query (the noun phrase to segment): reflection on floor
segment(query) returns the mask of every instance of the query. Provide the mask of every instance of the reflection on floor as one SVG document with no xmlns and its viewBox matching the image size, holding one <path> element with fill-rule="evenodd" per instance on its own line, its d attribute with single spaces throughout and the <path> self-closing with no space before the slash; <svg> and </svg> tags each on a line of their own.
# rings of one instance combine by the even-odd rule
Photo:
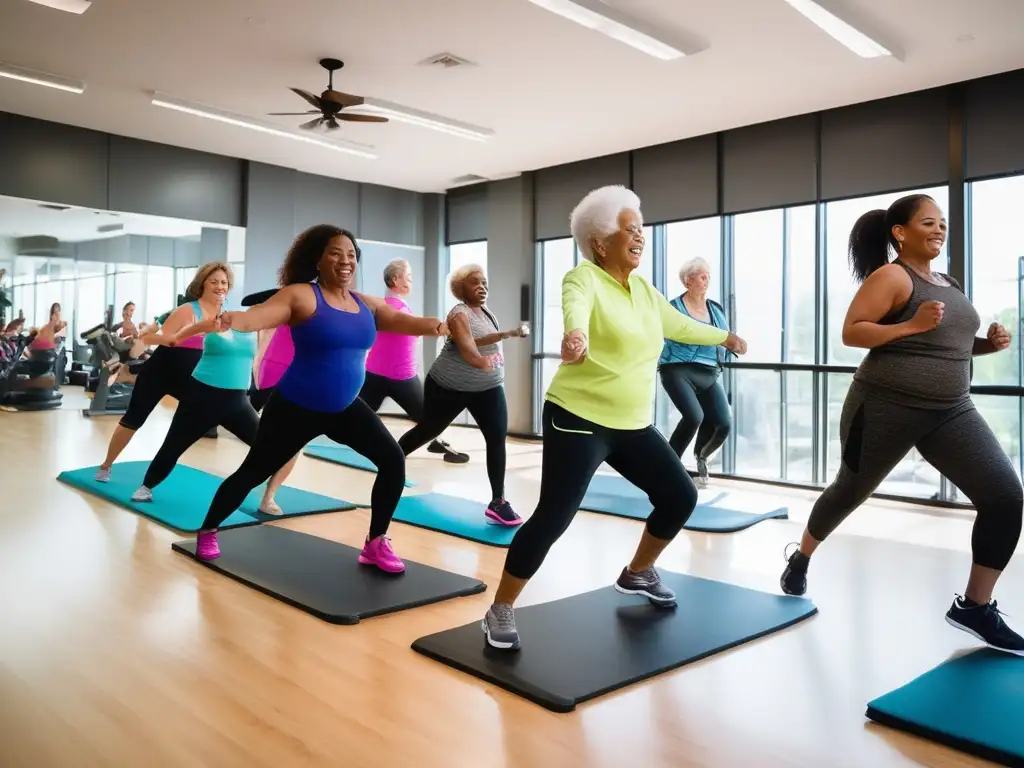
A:
<svg viewBox="0 0 1024 768">
<path fill-rule="evenodd" d="M 5 703 L 0 732 L 5 766 L 164 766 L 418 766 L 422 768 L 697 766 L 767 768 L 774 766 L 974 766 L 982 763 L 921 740 L 864 724 L 864 704 L 973 643 L 943 623 L 943 613 L 968 572 L 971 516 L 876 502 L 858 512 L 822 550 L 811 570 L 811 594 L 821 614 L 791 630 L 592 702 L 560 717 L 419 656 L 408 647 L 415 638 L 480 618 L 501 572 L 505 551 L 396 523 L 390 533 L 401 556 L 487 581 L 489 593 L 374 619 L 355 627 L 333 627 L 170 553 L 177 534 L 56 482 L 59 471 L 98 463 L 117 418 L 83 419 L 76 406 L 49 413 L 0 413 L 3 501 L 0 505 L 0 697 Z M 716 480 L 713 487 L 789 505 L 791 521 L 765 523 L 733 535 L 684 534 L 664 554 L 664 568 L 776 592 L 786 543 L 797 539 L 815 495 Z M 640 523 L 581 512 L 523 596 L 523 604 L 550 600 L 608 585 L 632 552 Z M 438 491 L 488 501 L 483 442 L 475 430 L 451 429 L 445 437 L 473 460 L 458 467 L 422 451 L 407 462 L 415 493 Z M 366 503 L 374 476 L 304 457 L 290 484 Z M 526 516 L 536 502 L 540 444 L 509 442 L 508 498 Z M 360 510 L 282 522 L 288 528 L 360 546 L 369 514 Z M 245 447 L 229 435 L 194 445 L 183 461 L 217 474 L 229 474 L 245 456 Z M 124 461 L 152 458 L 169 424 L 171 408 L 160 408 L 126 451 Z M 1024 572 L 1015 562 L 999 597 L 1009 616 L 1024 617 L 1024 594 L 1013 590 Z M 410 425 L 396 419 L 388 425 L 398 435 Z"/>
</svg>

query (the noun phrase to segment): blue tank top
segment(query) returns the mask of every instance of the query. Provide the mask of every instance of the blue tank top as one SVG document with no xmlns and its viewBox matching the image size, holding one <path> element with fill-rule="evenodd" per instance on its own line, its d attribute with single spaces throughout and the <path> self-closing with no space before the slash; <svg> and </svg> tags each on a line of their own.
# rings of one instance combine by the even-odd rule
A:
<svg viewBox="0 0 1024 768">
<path fill-rule="evenodd" d="M 212 387 L 229 390 L 245 390 L 249 388 L 252 375 L 252 368 L 257 349 L 257 337 L 256 333 L 228 330 L 221 333 L 208 334 L 204 336 L 203 354 L 192 375 L 197 380 Z"/>
<path fill-rule="evenodd" d="M 294 404 L 313 411 L 333 413 L 345 410 L 357 397 L 364 383 L 366 357 L 376 338 L 376 326 L 372 312 L 355 296 L 359 311 L 354 313 L 336 309 L 326 302 L 318 285 L 314 283 L 312 287 L 316 297 L 316 311 L 310 318 L 291 329 L 295 353 L 291 364 L 278 384 L 277 389 L 283 397 Z"/>
</svg>

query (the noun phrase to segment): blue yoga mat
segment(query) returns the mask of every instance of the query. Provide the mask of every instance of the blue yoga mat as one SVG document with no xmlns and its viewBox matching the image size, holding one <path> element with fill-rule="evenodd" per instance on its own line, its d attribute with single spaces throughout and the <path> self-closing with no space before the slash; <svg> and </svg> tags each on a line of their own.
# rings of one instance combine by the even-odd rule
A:
<svg viewBox="0 0 1024 768">
<path fill-rule="evenodd" d="M 305 455 L 360 470 L 376 473 L 377 469 L 375 464 L 349 447 L 324 439 L 311 442 L 304 450 Z M 405 484 L 406 487 L 413 487 L 415 484 L 407 480 Z"/>
<path fill-rule="evenodd" d="M 868 703 L 867 717 L 881 724 L 914 734 L 988 760 L 1009 766 L 1024 766 L 1024 729 L 1021 718 L 1024 707 L 1024 658 L 985 649 L 948 661 L 897 689 Z"/>
<path fill-rule="evenodd" d="M 97 482 L 94 478 L 96 466 L 60 473 L 58 480 L 135 512 L 179 531 L 194 532 L 198 530 L 207 512 L 210 503 L 223 478 L 180 464 L 176 465 L 170 476 L 153 492 L 154 501 L 148 502 L 133 502 L 130 497 L 142 482 L 150 462 L 127 462 L 113 464 L 110 481 L 106 483 Z M 260 486 L 249 494 L 240 508 L 227 518 L 220 528 L 233 528 L 291 517 L 353 509 L 357 506 L 349 502 L 286 486 L 281 488 L 276 497 L 276 501 L 283 511 L 283 515 L 268 515 L 257 511 L 265 487 Z"/>
<path fill-rule="evenodd" d="M 508 547 L 518 528 L 489 523 L 485 516 L 486 504 L 457 497 L 434 493 L 402 497 L 392 519 L 403 523 L 498 547 Z"/>
<path fill-rule="evenodd" d="M 652 510 L 650 502 L 644 493 L 620 476 L 596 474 L 592 480 L 580 508 L 586 511 L 607 514 L 645 521 Z M 766 519 L 788 519 L 788 508 L 782 507 L 763 513 L 752 513 L 726 507 L 728 494 L 721 493 L 709 500 L 698 504 L 684 527 L 689 531 L 727 533 L 740 531 Z"/>
</svg>

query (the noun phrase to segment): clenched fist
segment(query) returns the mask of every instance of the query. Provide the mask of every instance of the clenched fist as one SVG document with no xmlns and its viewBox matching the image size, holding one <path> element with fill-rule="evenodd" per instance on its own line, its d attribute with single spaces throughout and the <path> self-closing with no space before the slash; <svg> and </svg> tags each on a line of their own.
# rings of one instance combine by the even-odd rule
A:
<svg viewBox="0 0 1024 768">
<path fill-rule="evenodd" d="M 992 323 L 989 328 L 987 334 L 987 338 L 997 352 L 1006 349 L 1010 344 L 1012 339 L 1011 335 L 1003 325 L 996 323 Z"/>
<path fill-rule="evenodd" d="M 924 302 L 920 305 L 911 321 L 918 332 L 925 332 L 930 331 L 937 327 L 941 322 L 943 318 L 944 308 L 944 303 L 939 301 L 929 300 Z"/>
<path fill-rule="evenodd" d="M 586 354 L 587 348 L 587 338 L 581 329 L 576 329 L 566 334 L 563 338 L 561 346 L 561 358 L 564 363 L 576 363 L 582 361 Z"/>
</svg>

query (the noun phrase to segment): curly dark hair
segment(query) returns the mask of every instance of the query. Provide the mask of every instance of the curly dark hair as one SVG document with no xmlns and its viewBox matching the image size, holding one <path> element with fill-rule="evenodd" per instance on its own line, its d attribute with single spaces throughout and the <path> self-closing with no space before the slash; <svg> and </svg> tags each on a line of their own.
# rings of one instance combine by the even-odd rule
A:
<svg viewBox="0 0 1024 768">
<path fill-rule="evenodd" d="M 361 250 L 353 233 L 348 230 L 331 225 L 322 224 L 311 227 L 300 234 L 295 240 L 278 272 L 278 281 L 280 286 L 312 282 L 318 278 L 318 264 L 329 242 L 335 237 L 344 236 L 351 240 L 355 247 L 357 263 L 361 258 Z"/>
</svg>

